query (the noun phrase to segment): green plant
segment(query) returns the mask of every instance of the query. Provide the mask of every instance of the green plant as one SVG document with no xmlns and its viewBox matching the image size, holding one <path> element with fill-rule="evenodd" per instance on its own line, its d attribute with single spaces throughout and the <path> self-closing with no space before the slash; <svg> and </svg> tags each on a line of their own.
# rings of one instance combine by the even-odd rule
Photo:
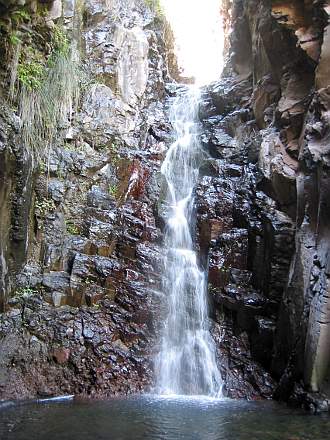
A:
<svg viewBox="0 0 330 440">
<path fill-rule="evenodd" d="M 80 93 L 80 71 L 71 53 L 69 41 L 62 27 L 56 26 L 52 29 L 51 48 L 51 54 L 46 61 L 44 53 L 32 48 L 22 47 L 17 65 L 17 75 L 20 93 L 19 98 L 19 115 L 21 119 L 22 139 L 25 147 L 34 152 L 34 157 L 39 160 L 45 158 L 56 136 L 58 128 L 69 119 L 71 119 L 74 110 L 78 104 Z M 15 95 L 16 76 L 11 81 L 11 96 L 13 101 Z M 19 43 L 17 47 L 21 47 Z"/>
<path fill-rule="evenodd" d="M 40 17 L 47 17 L 49 14 L 49 10 L 47 6 L 48 5 L 43 5 L 38 3 L 37 8 L 38 6 L 37 13 Z"/>
<path fill-rule="evenodd" d="M 52 32 L 52 38 L 53 54 L 57 55 L 60 54 L 68 55 L 70 50 L 70 47 L 68 38 L 63 28 L 57 25 L 55 25 Z M 52 62 L 52 57 L 50 57 L 50 62 Z"/>
<path fill-rule="evenodd" d="M 64 142 L 63 147 L 66 150 L 71 151 L 75 151 L 76 149 L 76 147 L 74 143 L 70 142 Z"/>
<path fill-rule="evenodd" d="M 15 11 L 14 11 L 11 16 L 12 21 L 16 24 L 19 24 L 25 21 L 29 21 L 31 20 L 31 16 L 26 9 L 19 9 Z"/>
<path fill-rule="evenodd" d="M 16 45 L 21 44 L 22 42 L 21 38 L 19 37 L 19 33 L 16 31 L 15 31 L 10 34 L 9 35 L 9 40 L 10 44 L 15 46 Z"/>
<path fill-rule="evenodd" d="M 89 286 L 95 284 L 94 280 L 88 276 L 83 280 L 83 283 L 87 286 Z"/>
<path fill-rule="evenodd" d="M 47 172 L 48 166 L 46 162 L 44 161 L 40 161 L 38 164 L 38 170 L 40 174 L 45 174 Z"/>
<path fill-rule="evenodd" d="M 41 63 L 37 61 L 32 60 L 28 61 L 19 63 L 18 68 L 18 78 L 21 84 L 27 88 L 28 90 L 32 90 L 40 88 L 42 84 L 42 81 L 45 75 L 45 67 Z"/>
<path fill-rule="evenodd" d="M 78 69 L 70 54 L 61 51 L 53 56 L 51 66 L 43 70 L 38 63 L 30 64 L 21 69 L 19 76 L 21 84 L 20 107 L 20 115 L 22 122 L 22 136 L 24 143 L 27 148 L 32 149 L 39 158 L 49 149 L 56 135 L 58 127 L 66 120 L 72 117 L 73 109 L 78 104 L 80 90 L 79 87 L 79 74 Z"/>
<path fill-rule="evenodd" d="M 109 147 L 110 151 L 114 153 L 117 153 L 119 148 L 119 146 L 117 142 L 116 141 L 112 141 Z"/>
<path fill-rule="evenodd" d="M 109 185 L 108 190 L 109 194 L 115 198 L 118 194 L 118 187 L 115 185 Z"/>
<path fill-rule="evenodd" d="M 79 235 L 80 232 L 78 227 L 76 226 L 72 220 L 66 220 L 65 225 L 66 223 L 66 228 L 67 232 L 71 235 Z"/>
<path fill-rule="evenodd" d="M 30 287 L 23 287 L 16 290 L 15 291 L 13 295 L 13 297 L 20 298 L 24 298 L 24 299 L 32 296 L 38 293 L 39 292 L 35 289 Z"/>
<path fill-rule="evenodd" d="M 56 208 L 55 202 L 51 199 L 44 199 L 40 200 L 36 200 L 38 201 L 35 203 L 35 209 L 36 213 L 38 213 L 40 217 L 44 217 L 50 212 L 54 211 Z"/>
</svg>

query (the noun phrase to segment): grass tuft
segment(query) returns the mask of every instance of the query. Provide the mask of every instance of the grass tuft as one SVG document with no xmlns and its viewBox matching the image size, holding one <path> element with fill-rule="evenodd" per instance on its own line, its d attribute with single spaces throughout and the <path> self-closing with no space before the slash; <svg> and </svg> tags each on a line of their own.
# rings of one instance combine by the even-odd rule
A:
<svg viewBox="0 0 330 440">
<path fill-rule="evenodd" d="M 46 151 L 48 151 L 55 139 L 58 128 L 60 126 L 72 118 L 73 111 L 77 104 L 79 99 L 79 76 L 76 64 L 71 58 L 70 54 L 65 52 L 60 52 L 52 56 L 51 67 L 43 70 L 37 63 L 31 63 L 23 67 L 19 65 L 19 78 L 21 83 L 20 102 L 20 115 L 22 123 L 22 136 L 25 146 L 29 149 L 33 150 L 39 158 L 43 156 Z"/>
<path fill-rule="evenodd" d="M 73 59 L 68 38 L 61 27 L 57 26 L 52 30 L 52 52 L 47 61 L 36 51 L 31 48 L 29 53 L 24 54 L 17 67 L 17 75 L 20 87 L 19 104 L 19 115 L 21 119 L 22 136 L 23 142 L 26 148 L 33 151 L 36 158 L 40 160 L 45 158 L 55 140 L 58 129 L 71 119 L 74 111 L 78 104 L 80 92 L 79 71 L 78 65 Z"/>
</svg>

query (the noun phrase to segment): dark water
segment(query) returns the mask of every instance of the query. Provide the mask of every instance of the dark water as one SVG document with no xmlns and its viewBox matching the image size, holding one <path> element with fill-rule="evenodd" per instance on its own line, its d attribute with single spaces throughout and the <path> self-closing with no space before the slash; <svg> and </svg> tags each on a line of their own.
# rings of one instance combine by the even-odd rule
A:
<svg viewBox="0 0 330 440">
<path fill-rule="evenodd" d="M 330 440 L 330 416 L 315 416 L 267 402 L 253 403 L 246 402 L 159 398 L 155 397 L 145 397 L 130 399 L 116 399 L 99 402 L 63 402 L 22 405 L 0 409 L 0 440 L 145 440 L 161 439 L 172 440 L 177 439 L 200 440 Z"/>
</svg>

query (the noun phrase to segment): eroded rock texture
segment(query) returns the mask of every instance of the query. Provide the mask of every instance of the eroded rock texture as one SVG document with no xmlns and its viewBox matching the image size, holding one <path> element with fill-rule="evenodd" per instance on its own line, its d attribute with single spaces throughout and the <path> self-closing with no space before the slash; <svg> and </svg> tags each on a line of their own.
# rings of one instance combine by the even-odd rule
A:
<svg viewBox="0 0 330 440">
<path fill-rule="evenodd" d="M 215 312 L 215 319 L 222 330 L 222 340 L 219 344 L 221 364 L 229 395 L 271 395 L 275 389 L 277 397 L 307 402 L 313 408 L 327 409 L 325 397 L 329 395 L 329 349 L 330 345 L 329 302 L 329 144 L 328 95 L 329 86 L 328 33 L 327 25 L 329 9 L 324 2 L 264 1 L 234 1 L 232 13 L 233 27 L 229 60 L 223 80 L 206 88 L 200 114 L 204 126 L 203 143 L 210 156 L 201 170 L 201 179 L 197 191 L 197 231 L 202 260 L 209 273 L 209 289 Z M 271 374 L 272 380 L 260 371 L 260 365 Z M 322 398 L 317 394 L 307 395 L 306 390 L 324 394 Z"/>
<path fill-rule="evenodd" d="M 72 393 L 97 396 L 150 390 L 153 381 L 152 362 L 157 345 L 161 308 L 161 267 L 162 219 L 160 165 L 171 139 L 164 101 L 177 87 L 168 85 L 168 62 L 176 79 L 180 77 L 171 48 L 165 40 L 170 31 L 141 0 L 87 0 L 0 1 L 1 33 L 0 53 L 12 74 L 1 68 L 0 157 L 0 306 L 3 313 L 0 318 L 0 398 L 24 398 Z M 226 18 L 226 29 L 234 29 L 227 43 L 229 59 L 222 79 L 204 88 L 199 112 L 203 128 L 201 140 L 206 154 L 196 192 L 196 239 L 201 265 L 208 271 L 210 311 L 219 364 L 227 396 L 253 399 L 277 397 L 317 409 L 328 409 L 330 370 L 329 235 L 329 49 L 328 2 L 315 1 L 227 0 L 221 5 Z M 33 56 L 49 58 L 53 36 L 61 37 L 58 26 L 67 33 L 81 76 L 81 96 L 77 107 L 61 122 L 43 160 L 37 167 L 32 146 L 23 144 L 17 84 L 25 80 L 21 52 L 31 46 Z"/>
<path fill-rule="evenodd" d="M 11 79 L 3 72 L 3 81 L 0 132 L 1 223 L 0 230 L 0 291 L 2 314 L 0 325 L 1 352 L 0 357 L 0 398 L 27 398 L 39 395 L 78 394 L 104 396 L 109 394 L 138 392 L 148 388 L 152 381 L 151 369 L 155 330 L 153 316 L 157 303 L 160 275 L 160 255 L 161 233 L 155 219 L 159 188 L 158 174 L 169 129 L 164 112 L 165 80 L 168 76 L 162 22 L 142 0 L 120 1 L 87 0 L 83 2 L 57 1 L 45 2 L 23 2 L 7 4 L 3 11 L 7 39 L 12 38 L 11 27 L 16 29 L 14 45 L 26 45 L 26 33 L 30 32 L 35 42 L 42 35 L 45 41 L 51 35 L 67 34 L 80 70 L 82 90 L 78 107 L 70 118 L 61 125 L 47 155 L 37 164 L 31 165 L 32 145 L 22 145 L 19 114 L 10 106 L 7 91 Z M 44 42 L 32 50 L 47 57 L 47 47 Z M 14 52 L 3 46 L 2 50 L 9 63 L 13 62 Z M 22 22 L 13 19 L 16 13 Z M 21 65 L 25 58 L 19 55 Z"/>
</svg>

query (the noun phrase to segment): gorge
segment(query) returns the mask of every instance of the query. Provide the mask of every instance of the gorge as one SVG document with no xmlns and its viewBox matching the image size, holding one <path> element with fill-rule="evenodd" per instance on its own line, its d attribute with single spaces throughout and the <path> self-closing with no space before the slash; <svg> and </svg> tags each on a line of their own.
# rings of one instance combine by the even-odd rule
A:
<svg viewBox="0 0 330 440">
<path fill-rule="evenodd" d="M 168 0 L 181 23 L 195 32 L 191 55 L 199 88 L 196 92 L 192 69 L 182 70 L 170 9 L 155 0 L 0 0 L 0 299 L 0 415 L 0 434 L 9 440 L 23 438 L 94 438 L 89 428 L 101 429 L 95 438 L 114 438 L 307 439 L 324 440 L 329 430 L 330 390 L 330 241 L 329 118 L 330 96 L 329 26 L 330 2 L 318 0 L 240 0 L 204 1 L 203 10 L 219 5 L 219 34 L 202 32 L 202 20 L 212 14 L 196 14 L 196 6 L 175 9 L 175 2 Z M 222 50 L 196 44 L 198 34 L 224 41 L 224 67 L 221 76 Z M 305 421 L 291 407 L 326 414 Z M 74 402 L 36 404 L 61 396 L 75 396 Z M 127 424 L 126 411 L 137 423 Z M 58 425 L 63 425 L 62 435 L 55 436 Z M 107 425 L 111 413 L 113 426 Z M 197 73 L 206 76 L 200 82 Z"/>
</svg>

